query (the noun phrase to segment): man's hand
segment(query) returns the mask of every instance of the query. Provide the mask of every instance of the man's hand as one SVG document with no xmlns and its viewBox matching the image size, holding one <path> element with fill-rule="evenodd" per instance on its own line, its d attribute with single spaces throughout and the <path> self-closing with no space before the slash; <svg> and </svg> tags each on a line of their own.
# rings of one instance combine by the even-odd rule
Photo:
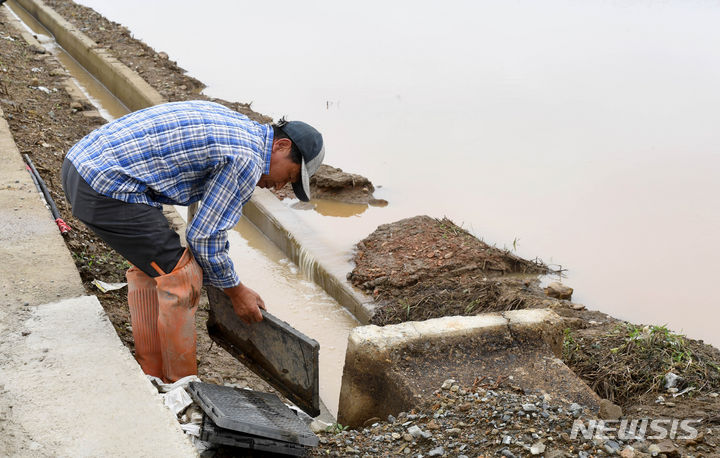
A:
<svg viewBox="0 0 720 458">
<path fill-rule="evenodd" d="M 232 301 L 234 311 L 245 323 L 249 324 L 262 321 L 263 318 L 260 309 L 265 310 L 265 305 L 262 299 L 256 292 L 251 289 L 246 287 L 242 283 L 234 287 L 224 289 L 224 291 Z"/>
</svg>

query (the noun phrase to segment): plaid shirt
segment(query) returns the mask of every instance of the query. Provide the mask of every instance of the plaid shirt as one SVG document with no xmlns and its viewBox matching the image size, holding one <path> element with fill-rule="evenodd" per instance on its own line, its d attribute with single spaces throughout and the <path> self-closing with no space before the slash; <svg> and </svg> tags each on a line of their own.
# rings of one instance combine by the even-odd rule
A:
<svg viewBox="0 0 720 458">
<path fill-rule="evenodd" d="M 158 105 L 132 113 L 105 125 L 89 134 L 69 150 L 67 157 L 90 186 L 100 194 L 130 203 L 140 203 L 162 208 L 162 204 L 187 205 L 201 200 L 198 211 L 187 231 L 186 237 L 196 259 L 203 269 L 205 282 L 221 288 L 233 287 L 240 283 L 228 254 L 227 231 L 233 228 L 240 219 L 242 207 L 250 198 L 262 173 L 269 173 L 273 134 L 272 127 L 250 121 L 247 117 L 218 104 L 204 101 L 188 101 Z"/>
</svg>

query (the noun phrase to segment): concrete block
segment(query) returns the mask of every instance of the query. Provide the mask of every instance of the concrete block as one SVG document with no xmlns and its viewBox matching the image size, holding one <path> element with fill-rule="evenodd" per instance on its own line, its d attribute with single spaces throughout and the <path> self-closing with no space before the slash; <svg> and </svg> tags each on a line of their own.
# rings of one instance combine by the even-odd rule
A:
<svg viewBox="0 0 720 458">
<path fill-rule="evenodd" d="M 420 406 L 448 377 L 470 386 L 477 377 L 503 378 L 522 388 L 550 393 L 553 397 L 581 403 L 593 409 L 597 408 L 599 397 L 555 356 L 558 343 L 562 341 L 562 319 L 551 310 L 519 310 L 511 312 L 486 314 L 469 317 L 447 317 L 418 322 L 410 322 L 382 327 L 366 326 L 355 328 L 349 335 L 339 403 L 338 421 L 344 425 L 358 426 L 371 417 L 383 418 Z"/>
<path fill-rule="evenodd" d="M 0 386 L 4 387 L 0 401 L 11 413 L 3 419 L 6 425 L 19 425 L 20 431 L 13 435 L 4 435 L 0 444 L 0 456 L 168 456 L 185 457 L 196 456 L 195 449 L 181 430 L 173 414 L 163 405 L 162 400 L 128 350 L 123 346 L 95 296 L 86 296 L 22 309 L 0 320 Z"/>
</svg>

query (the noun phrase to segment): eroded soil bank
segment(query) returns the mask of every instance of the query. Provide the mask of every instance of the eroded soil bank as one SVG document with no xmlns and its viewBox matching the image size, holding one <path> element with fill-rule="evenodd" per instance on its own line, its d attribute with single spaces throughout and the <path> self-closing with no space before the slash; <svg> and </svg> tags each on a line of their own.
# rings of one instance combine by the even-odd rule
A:
<svg viewBox="0 0 720 458">
<path fill-rule="evenodd" d="M 423 218 L 412 224 L 405 222 L 384 226 L 358 246 L 357 265 L 350 278 L 377 299 L 382 309 L 374 321 L 388 323 L 453 314 L 474 314 L 489 310 L 547 306 L 567 318 L 566 362 L 600 394 L 622 405 L 627 416 L 634 418 L 698 418 L 701 438 L 662 444 L 668 457 L 682 453 L 710 457 L 720 440 L 715 430 L 720 428 L 717 376 L 720 358 L 716 349 L 660 329 L 635 326 L 572 303 L 544 297 L 535 276 L 546 271 L 542 263 L 523 260 L 483 244 L 450 222 Z M 400 454 L 410 456 L 439 454 L 474 456 L 491 453 L 527 455 L 535 441 L 573 456 L 605 453 L 614 443 L 566 439 L 571 411 L 547 401 L 547 408 L 538 393 L 519 393 L 510 385 L 485 381 L 471 387 L 459 387 L 457 391 L 440 390 L 424 411 L 399 415 L 397 421 L 378 420 L 376 425 L 357 431 L 326 435 L 315 453 L 337 455 L 358 454 L 394 456 Z M 60 165 L 67 150 L 88 132 L 105 122 L 84 104 L 72 99 L 63 87 L 66 76 L 54 58 L 28 45 L 4 22 L 0 26 L 0 102 L 21 152 L 29 154 L 47 183 L 63 217 L 74 229 L 66 239 L 89 294 L 97 295 L 125 345 L 133 348 L 125 290 L 101 294 L 90 282 L 96 278 L 109 282 L 122 281 L 128 264 L 69 214 L 60 185 Z M 69 0 L 51 0 L 46 3 L 137 72 L 170 101 L 202 98 L 202 83 L 190 77 L 167 56 L 132 38 L 130 31 Z M 207 312 L 201 309 L 197 316 L 199 369 L 201 378 L 214 383 L 231 383 L 271 392 L 270 387 L 240 365 L 224 351 L 211 346 L 205 327 Z M 683 378 L 675 393 L 664 388 L 659 377 L 671 370 Z M 219 101 L 263 123 L 270 119 L 252 111 L 248 105 Z M 631 445 L 647 454 L 653 442 L 621 442 L 621 446 Z M 413 435 L 412 425 L 430 433 L 428 438 Z M 528 403 L 535 403 L 538 411 L 523 410 Z M 696 388 L 682 396 L 672 397 L 688 387 Z M 643 382 L 628 389 L 628 380 Z"/>
</svg>

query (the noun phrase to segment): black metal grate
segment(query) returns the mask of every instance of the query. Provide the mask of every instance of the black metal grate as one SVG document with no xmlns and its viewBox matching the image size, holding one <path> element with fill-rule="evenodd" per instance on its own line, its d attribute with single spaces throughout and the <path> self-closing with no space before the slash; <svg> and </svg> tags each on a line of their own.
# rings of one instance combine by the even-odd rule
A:
<svg viewBox="0 0 720 458">
<path fill-rule="evenodd" d="M 191 394 L 196 401 L 217 426 L 228 430 L 309 446 L 317 446 L 318 438 L 311 432 L 306 424 L 274 394 L 253 391 L 192 381 L 189 385 Z"/>
<path fill-rule="evenodd" d="M 265 452 L 297 456 L 301 456 L 305 455 L 306 449 L 304 446 L 292 443 L 259 437 L 221 428 L 214 424 L 210 417 L 205 415 L 203 421 L 201 433 L 201 440 L 217 444 L 243 448 Z"/>
</svg>

